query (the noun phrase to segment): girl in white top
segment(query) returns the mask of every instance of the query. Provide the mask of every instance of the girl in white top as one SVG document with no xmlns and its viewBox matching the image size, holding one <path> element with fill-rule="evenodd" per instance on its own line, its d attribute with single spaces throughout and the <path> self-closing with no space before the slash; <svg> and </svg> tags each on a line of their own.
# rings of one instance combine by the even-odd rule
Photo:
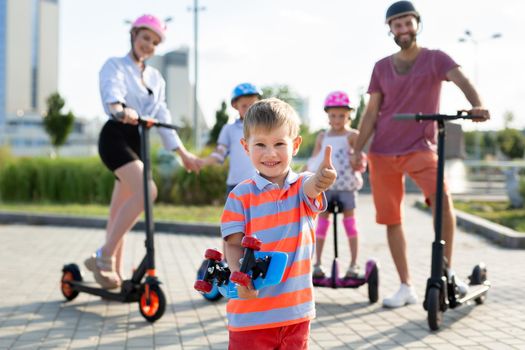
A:
<svg viewBox="0 0 525 350">
<path fill-rule="evenodd" d="M 353 152 L 353 145 L 358 135 L 358 131 L 349 127 L 351 112 L 355 109 L 350 106 L 350 102 L 347 94 L 338 90 L 329 94 L 326 99 L 324 109 L 328 116 L 330 127 L 328 131 L 319 133 L 313 153 L 307 165 L 308 170 L 316 169 L 326 147 L 331 144 L 332 150 L 332 162 L 337 172 L 336 182 L 325 192 L 328 204 L 336 199 L 342 204 L 343 216 L 343 222 L 349 243 L 351 255 L 351 261 L 345 277 L 356 277 L 359 271 L 357 263 L 358 249 L 358 234 L 354 214 L 356 203 L 357 191 L 362 187 L 363 181 L 360 172 L 355 172 L 350 165 L 350 157 Z M 325 273 L 321 263 L 323 247 L 330 224 L 329 218 L 330 212 L 326 211 L 319 214 L 318 222 L 316 230 L 316 260 L 314 265 L 313 278 L 324 278 Z"/>
<path fill-rule="evenodd" d="M 121 268 L 125 233 L 130 230 L 143 210 L 143 164 L 140 158 L 140 136 L 138 130 L 138 116 L 145 116 L 155 118 L 164 123 L 171 123 L 171 116 L 165 101 L 165 82 L 158 70 L 146 65 L 145 61 L 155 53 L 156 46 L 165 39 L 166 26 L 164 22 L 151 15 L 143 15 L 133 22 L 131 30 L 131 50 L 126 56 L 119 58 L 111 58 L 105 63 L 100 72 L 100 91 L 104 109 L 110 118 L 102 128 L 99 139 L 99 153 L 104 164 L 115 174 L 116 180 L 112 195 L 105 244 L 84 262 L 86 267 L 94 273 L 95 280 L 104 288 L 110 289 L 118 287 L 122 280 Z M 166 149 L 177 152 L 188 170 L 199 171 L 199 160 L 185 149 L 176 132 L 170 129 L 159 128 L 159 132 Z M 155 185 L 151 180 L 151 195 L 154 200 L 158 192 Z"/>
</svg>

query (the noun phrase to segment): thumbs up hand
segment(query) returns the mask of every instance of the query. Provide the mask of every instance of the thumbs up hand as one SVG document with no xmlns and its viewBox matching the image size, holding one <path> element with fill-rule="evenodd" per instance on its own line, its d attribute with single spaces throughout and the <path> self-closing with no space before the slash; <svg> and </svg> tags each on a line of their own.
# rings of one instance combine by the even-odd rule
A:
<svg viewBox="0 0 525 350">
<path fill-rule="evenodd" d="M 315 188 L 318 192 L 322 192 L 326 190 L 336 181 L 337 173 L 332 163 L 331 156 L 332 150 L 331 146 L 327 146 L 324 153 L 324 157 L 314 177 L 315 178 L 314 182 Z"/>
</svg>

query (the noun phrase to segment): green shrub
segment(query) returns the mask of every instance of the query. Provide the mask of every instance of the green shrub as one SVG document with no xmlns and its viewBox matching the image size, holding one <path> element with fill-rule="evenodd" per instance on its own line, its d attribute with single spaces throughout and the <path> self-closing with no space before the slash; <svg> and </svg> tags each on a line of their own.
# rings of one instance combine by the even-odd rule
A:
<svg viewBox="0 0 525 350">
<path fill-rule="evenodd" d="M 10 149 L 8 146 L 0 146 L 0 169 L 1 169 L 11 162 L 12 160 L 13 162 L 13 157 L 12 157 Z"/>
<path fill-rule="evenodd" d="M 56 159 L 40 158 L 20 158 L 10 163 L 0 170 L 0 195 L 2 200 L 6 202 L 31 202 L 35 201 L 46 202 L 73 203 L 109 203 L 114 180 L 114 176 L 105 168 L 98 158 L 86 158 L 78 159 L 60 158 Z"/>
<path fill-rule="evenodd" d="M 173 187 L 171 193 L 171 201 L 176 204 L 192 204 L 201 205 L 205 204 L 212 205 L 220 204 L 224 203 L 226 188 L 226 183 L 227 171 L 225 167 L 221 166 L 210 166 L 202 169 L 199 174 L 187 172 L 184 168 L 179 169 L 174 175 L 173 182 Z"/>
<path fill-rule="evenodd" d="M 14 158 L 0 166 L 0 199 L 5 202 L 27 202 L 72 203 L 86 204 L 90 203 L 109 204 L 115 179 L 112 173 L 106 169 L 98 157 L 91 158 L 58 158 L 54 159 L 44 158 Z M 204 168 L 199 174 L 189 173 L 182 167 L 175 171 L 171 178 L 162 178 L 159 174 L 155 160 L 153 160 L 152 172 L 154 180 L 159 190 L 158 202 L 193 205 L 214 204 L 223 204 L 225 195 L 227 168 L 223 166 L 213 166 Z"/>
</svg>

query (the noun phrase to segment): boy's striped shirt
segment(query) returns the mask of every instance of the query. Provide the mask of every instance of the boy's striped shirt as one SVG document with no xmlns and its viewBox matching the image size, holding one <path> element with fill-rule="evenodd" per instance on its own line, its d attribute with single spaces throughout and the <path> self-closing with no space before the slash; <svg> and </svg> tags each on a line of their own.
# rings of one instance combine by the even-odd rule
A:
<svg viewBox="0 0 525 350">
<path fill-rule="evenodd" d="M 324 194 L 315 199 L 308 198 L 304 192 L 304 182 L 313 174 L 309 173 L 297 174 L 290 170 L 282 189 L 257 174 L 252 178 L 241 183 L 229 194 L 221 220 L 221 230 L 223 238 L 229 235 L 240 232 L 246 235 L 254 235 L 263 242 L 261 251 L 276 251 L 288 253 L 288 262 L 282 283 L 261 289 L 257 298 L 248 300 L 237 299 L 228 301 L 227 310 L 229 329 L 235 331 L 259 329 L 283 326 L 301 322 L 311 319 L 315 316 L 315 308 L 313 298 L 313 288 L 311 276 L 311 261 L 314 251 L 314 220 L 317 213 L 325 209 L 326 205 Z"/>
</svg>

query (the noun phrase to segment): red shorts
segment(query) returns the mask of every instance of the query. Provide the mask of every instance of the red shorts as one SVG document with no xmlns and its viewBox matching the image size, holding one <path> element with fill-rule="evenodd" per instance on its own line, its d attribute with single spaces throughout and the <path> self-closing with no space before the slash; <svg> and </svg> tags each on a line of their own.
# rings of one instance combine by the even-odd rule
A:
<svg viewBox="0 0 525 350">
<path fill-rule="evenodd" d="M 307 350 L 309 337 L 310 320 L 286 326 L 272 328 L 243 331 L 229 331 L 229 350 Z"/>
<path fill-rule="evenodd" d="M 412 178 L 419 188 L 421 189 L 427 200 L 436 193 L 437 167 L 437 154 L 432 151 L 419 151 L 399 156 L 388 156 L 370 153 L 368 156 L 370 172 L 370 181 L 374 202 L 376 209 L 376 222 L 380 224 L 389 225 L 401 224 L 402 220 L 402 202 L 404 195 L 404 179 L 405 173 Z M 447 192 L 446 183 L 443 191 Z"/>
</svg>

